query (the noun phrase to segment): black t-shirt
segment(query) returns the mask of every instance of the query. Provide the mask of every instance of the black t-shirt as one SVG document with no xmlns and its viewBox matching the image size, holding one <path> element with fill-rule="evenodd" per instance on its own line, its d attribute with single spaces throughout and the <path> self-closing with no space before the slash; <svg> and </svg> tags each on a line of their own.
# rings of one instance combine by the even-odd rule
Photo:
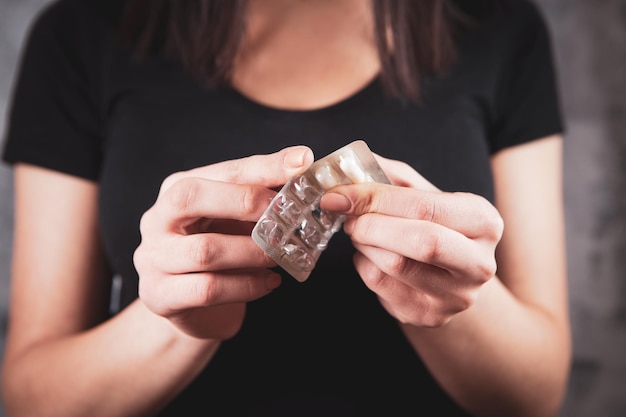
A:
<svg viewBox="0 0 626 417">
<path fill-rule="evenodd" d="M 480 23 L 462 36 L 458 63 L 446 77 L 424 79 L 422 104 L 413 104 L 386 98 L 377 80 L 335 105 L 312 111 L 286 111 L 261 105 L 232 90 L 210 90 L 187 78 L 176 64 L 153 55 L 137 63 L 115 41 L 115 30 L 120 14 L 119 0 L 62 0 L 52 3 L 36 20 L 27 42 L 11 108 L 3 157 L 6 162 L 24 161 L 98 182 L 100 189 L 99 218 L 107 257 L 114 272 L 122 277 L 121 307 L 137 298 L 137 276 L 131 257 L 140 240 L 138 223 L 143 212 L 153 204 L 162 180 L 172 172 L 255 154 L 273 152 L 290 145 L 307 144 L 319 158 L 356 139 L 364 139 L 372 150 L 384 156 L 405 161 L 442 190 L 473 192 L 494 200 L 489 157 L 503 149 L 562 131 L 549 37 L 543 20 L 535 5 L 526 0 L 508 2 L 489 13 L 480 0 L 458 2 Z M 250 304 L 241 333 L 223 345 L 205 371 L 163 412 L 163 416 L 237 415 L 241 416 L 372 415 L 396 416 L 425 414 L 452 416 L 465 415 L 434 381 L 397 326 L 356 274 L 350 260 L 354 249 L 341 232 L 334 236 L 309 279 L 303 284 L 286 275 L 279 290 Z"/>
</svg>

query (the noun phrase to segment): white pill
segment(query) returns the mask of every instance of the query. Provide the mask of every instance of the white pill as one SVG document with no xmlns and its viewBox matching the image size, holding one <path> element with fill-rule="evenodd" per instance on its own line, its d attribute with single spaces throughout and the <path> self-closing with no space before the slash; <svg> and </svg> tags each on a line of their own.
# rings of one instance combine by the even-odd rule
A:
<svg viewBox="0 0 626 417">
<path fill-rule="evenodd" d="M 320 184 L 324 189 L 329 189 L 341 183 L 341 180 L 335 171 L 327 165 L 320 165 L 315 172 L 315 177 Z"/>
<path fill-rule="evenodd" d="M 354 183 L 360 183 L 367 182 L 367 174 L 361 167 L 353 154 L 351 153 L 346 155 L 339 155 L 339 165 L 341 169 L 348 178 Z"/>
</svg>

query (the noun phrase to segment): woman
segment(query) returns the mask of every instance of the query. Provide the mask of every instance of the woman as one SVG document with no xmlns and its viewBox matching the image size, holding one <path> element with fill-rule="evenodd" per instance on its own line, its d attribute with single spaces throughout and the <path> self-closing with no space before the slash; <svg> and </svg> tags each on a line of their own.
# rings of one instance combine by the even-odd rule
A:
<svg viewBox="0 0 626 417">
<path fill-rule="evenodd" d="M 10 321 L 3 371 L 3 396 L 8 416 L 225 416 L 338 415 L 556 416 L 566 388 L 570 356 L 561 184 L 562 131 L 547 31 L 537 8 L 529 1 L 416 2 L 363 0 L 136 1 L 59 0 L 42 13 L 31 32 L 14 97 L 4 159 L 15 166 L 15 232 Z M 280 270 L 250 238 L 250 231 L 279 187 L 314 161 L 355 139 L 365 139 L 392 183 L 339 186 L 323 197 L 321 208 L 348 215 L 343 232 L 334 236 L 309 278 L 301 284 Z"/>
</svg>

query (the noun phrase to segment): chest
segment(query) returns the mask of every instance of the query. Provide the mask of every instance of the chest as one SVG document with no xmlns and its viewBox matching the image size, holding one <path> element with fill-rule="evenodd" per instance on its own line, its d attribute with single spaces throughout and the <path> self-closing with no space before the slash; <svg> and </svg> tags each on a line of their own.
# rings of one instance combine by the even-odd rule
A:
<svg viewBox="0 0 626 417">
<path fill-rule="evenodd" d="M 257 102 L 276 108 L 305 110 L 325 107 L 342 101 L 364 87 L 380 70 L 380 66 L 374 31 L 374 20 L 371 3 L 362 1 L 302 2 L 272 2 L 251 0 L 247 6 L 245 32 L 234 63 L 231 82 L 237 90 Z"/>
<path fill-rule="evenodd" d="M 284 147 L 299 144 L 309 145 L 319 158 L 356 139 L 363 139 L 375 153 L 407 163 L 443 190 L 473 192 L 492 198 L 492 188 L 489 161 L 488 128 L 481 100 L 453 82 L 435 83 L 425 89 L 423 104 L 409 104 L 386 98 L 376 80 L 338 103 L 312 111 L 280 110 L 260 104 L 233 90 L 214 90 L 205 88 L 181 75 L 179 71 L 162 62 L 147 62 L 120 68 L 108 101 L 107 132 L 102 151 L 104 156 L 100 180 L 101 190 L 100 203 L 101 221 L 105 246 L 114 269 L 130 279 L 129 300 L 136 295 L 134 284 L 136 277 L 131 257 L 140 240 L 139 225 L 142 213 L 153 204 L 162 181 L 171 173 L 230 159 L 276 151 Z M 332 261 L 334 254 L 342 258 L 348 248 L 334 247 L 325 258 Z"/>
</svg>

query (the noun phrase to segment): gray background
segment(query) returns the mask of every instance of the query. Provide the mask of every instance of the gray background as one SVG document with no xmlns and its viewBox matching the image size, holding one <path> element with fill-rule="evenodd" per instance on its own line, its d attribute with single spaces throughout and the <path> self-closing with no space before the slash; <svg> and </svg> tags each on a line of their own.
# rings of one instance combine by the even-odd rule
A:
<svg viewBox="0 0 626 417">
<path fill-rule="evenodd" d="M 626 143 L 626 52 L 626 0 L 538 0 L 552 31 L 564 113 L 567 125 L 565 153 L 565 190 L 569 275 L 575 358 L 567 400 L 561 414 L 565 417 L 626 417 Z M 11 93 L 16 67 L 25 33 L 33 17 L 47 0 L 0 0 L 0 132 L 4 132 L 7 104 Z M 11 172 L 6 165 L 0 164 L 0 357 L 3 349 L 8 299 L 10 245 L 12 234 L 12 183 Z M 0 417 L 4 414 L 0 403 Z"/>
</svg>

